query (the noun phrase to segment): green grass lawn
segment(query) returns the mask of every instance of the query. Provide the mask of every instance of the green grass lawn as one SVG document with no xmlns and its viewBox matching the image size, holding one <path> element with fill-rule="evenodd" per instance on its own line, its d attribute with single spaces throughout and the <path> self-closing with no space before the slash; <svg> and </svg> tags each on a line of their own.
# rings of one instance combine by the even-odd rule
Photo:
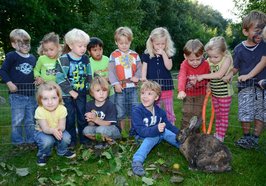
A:
<svg viewBox="0 0 266 186">
<path fill-rule="evenodd" d="M 187 161 L 178 150 L 168 144 L 163 142 L 154 148 L 145 161 L 144 166 L 147 169 L 145 177 L 133 176 L 131 169 L 131 160 L 134 153 L 138 147 L 134 142 L 134 140 L 129 138 L 118 142 L 110 148 L 100 151 L 91 150 L 80 147 L 76 147 L 77 158 L 70 160 L 62 157 L 58 157 L 54 151 L 46 166 L 40 168 L 36 163 L 36 157 L 37 149 L 31 150 L 29 149 L 15 148 L 10 145 L 10 114 L 8 109 L 4 109 L 7 105 L 0 105 L 0 175 L 0 185 L 100 185 L 169 185 L 186 185 L 193 186 L 206 185 L 210 186 L 215 185 L 237 185 L 241 186 L 258 185 L 266 185 L 266 179 L 265 173 L 266 169 L 266 138 L 265 133 L 260 137 L 260 150 L 245 150 L 234 146 L 234 141 L 241 137 L 242 131 L 239 123 L 237 119 L 237 95 L 235 94 L 233 98 L 233 102 L 231 107 L 229 127 L 225 141 L 232 153 L 233 158 L 232 163 L 232 171 L 224 173 L 207 173 L 189 170 Z M 175 112 L 177 119 L 176 125 L 179 126 L 181 117 L 181 101 L 175 98 Z M 176 172 L 172 167 L 174 163 L 180 164 L 180 169 Z"/>
</svg>

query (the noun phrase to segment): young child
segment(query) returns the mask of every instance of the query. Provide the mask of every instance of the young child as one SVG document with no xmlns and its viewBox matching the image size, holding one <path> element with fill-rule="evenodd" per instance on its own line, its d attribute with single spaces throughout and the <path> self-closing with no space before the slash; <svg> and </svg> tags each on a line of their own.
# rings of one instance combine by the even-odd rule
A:
<svg viewBox="0 0 266 186">
<path fill-rule="evenodd" d="M 115 89 L 115 105 L 116 105 L 118 121 L 120 122 L 120 126 L 123 132 L 125 129 L 125 125 L 126 117 L 127 115 L 130 123 L 131 115 L 131 109 L 132 105 L 138 103 L 138 98 L 136 85 L 141 77 L 141 62 L 138 54 L 130 49 L 130 46 L 133 38 L 133 34 L 130 28 L 126 27 L 120 27 L 115 31 L 114 36 L 115 42 L 118 48 L 113 52 L 112 52 L 110 56 L 109 69 L 109 80 L 111 84 Z"/>
<path fill-rule="evenodd" d="M 121 136 L 119 128 L 117 121 L 117 114 L 115 106 L 112 102 L 107 99 L 109 91 L 109 84 L 104 77 L 96 76 L 92 81 L 90 87 L 90 94 L 94 99 L 87 103 L 86 108 L 86 112 L 85 117 L 89 125 L 84 128 L 83 133 L 85 136 L 92 140 L 95 140 L 95 134 L 101 134 L 105 141 L 110 144 L 114 143 L 114 140 L 120 138 Z M 99 147 L 102 145 L 105 147 L 107 143 L 103 143 L 96 146 Z"/>
<path fill-rule="evenodd" d="M 253 82 L 254 79 L 238 83 L 238 113 L 239 121 L 241 121 L 244 136 L 239 139 L 235 144 L 246 149 L 257 148 L 258 146 L 259 137 L 263 129 L 263 122 L 265 122 L 264 114 L 266 109 L 263 109 L 263 90 L 257 86 L 254 86 L 255 82 Z M 262 12 L 253 10 L 247 16 L 243 18 L 242 26 L 242 30 L 243 34 L 248 38 L 239 44 L 235 47 L 234 52 L 233 61 L 234 67 L 232 71 L 235 75 L 238 72 L 240 76 L 248 74 L 255 66 L 259 63 L 263 56 L 266 56 L 266 43 L 262 39 L 261 33 L 263 28 L 266 24 L 266 15 Z M 266 77 L 266 68 L 255 77 L 258 82 Z M 254 120 L 254 128 L 253 135 L 250 134 L 251 124 Z M 232 73 L 226 77 L 230 80 Z"/>
<path fill-rule="evenodd" d="M 142 85 L 140 91 L 140 96 L 141 104 L 137 105 L 132 108 L 132 132 L 135 136 L 136 139 L 143 139 L 143 140 L 139 148 L 133 156 L 132 167 L 133 173 L 142 177 L 145 173 L 143 166 L 143 162 L 144 162 L 147 156 L 152 149 L 163 140 L 167 141 L 169 143 L 179 149 L 179 144 L 176 139 L 176 135 L 179 130 L 168 121 L 165 111 L 158 107 L 155 103 L 159 98 L 161 93 L 161 87 L 157 82 L 153 81 L 145 81 Z"/>
<path fill-rule="evenodd" d="M 201 117 L 202 111 L 202 107 L 206 93 L 207 85 L 208 81 L 204 80 L 200 82 L 195 82 L 195 76 L 202 74 L 209 73 L 210 68 L 208 62 L 203 58 L 204 51 L 204 47 L 200 40 L 196 39 L 190 39 L 185 45 L 183 49 L 184 56 L 185 60 L 181 63 L 180 70 L 178 76 L 178 94 L 177 98 L 183 100 L 182 114 L 181 129 L 186 129 L 189 125 L 190 119 L 194 116 Z"/>
<path fill-rule="evenodd" d="M 215 119 L 216 127 L 216 131 L 214 135 L 217 139 L 223 142 L 228 127 L 228 123 L 230 107 L 233 93 L 233 89 L 231 81 L 227 83 L 221 79 L 226 75 L 232 70 L 233 66 L 233 62 L 232 57 L 230 53 L 227 49 L 227 45 L 225 39 L 220 36 L 217 37 L 213 37 L 205 46 L 205 50 L 208 56 L 207 60 L 210 66 L 210 72 L 212 73 L 207 74 L 197 75 L 197 81 L 201 81 L 204 79 L 210 79 L 210 85 L 212 96 L 212 103 L 214 107 L 216 121 Z"/>
<path fill-rule="evenodd" d="M 36 97 L 39 106 L 37 108 L 35 112 L 35 118 L 37 121 L 34 136 L 35 141 L 38 147 L 37 159 L 37 163 L 40 167 L 46 165 L 47 159 L 51 154 L 52 149 L 55 144 L 56 146 L 58 156 L 63 156 L 69 158 L 73 158 L 77 155 L 68 150 L 68 146 L 71 141 L 71 137 L 69 133 L 65 129 L 66 125 L 66 121 L 67 111 L 63 104 L 62 95 L 60 87 L 53 81 L 49 81 L 44 83 L 39 86 Z"/>
<path fill-rule="evenodd" d="M 38 53 L 40 56 L 37 61 L 37 63 L 34 69 L 34 75 L 37 86 L 38 85 L 44 82 L 49 81 L 55 81 L 56 77 L 54 76 L 56 75 L 55 70 L 56 61 L 59 56 L 60 52 L 61 46 L 59 42 L 59 36 L 53 32 L 52 32 L 45 35 L 40 43 L 40 45 L 38 49 Z"/>
<path fill-rule="evenodd" d="M 90 64 L 91 66 L 92 78 L 99 76 L 106 78 L 108 82 L 109 81 L 108 74 L 108 69 L 109 59 L 107 56 L 103 55 L 103 47 L 104 45 L 102 40 L 96 37 L 92 37 L 91 36 L 90 41 L 87 47 L 88 52 L 90 55 Z M 112 103 L 115 103 L 114 89 L 110 89 L 110 92 L 108 98 Z"/>
<path fill-rule="evenodd" d="M 157 102 L 158 106 L 162 106 L 163 103 L 168 118 L 170 122 L 174 125 L 176 120 L 173 108 L 173 89 L 174 89 L 172 77 L 170 71 L 173 65 L 172 62 L 172 58 L 175 52 L 174 44 L 169 33 L 167 29 L 160 27 L 154 29 L 151 33 L 146 43 L 146 49 L 142 57 L 142 63 L 143 61 L 142 70 L 142 80 L 153 80 L 159 83 L 162 88 L 162 93 L 160 97 Z"/>
<path fill-rule="evenodd" d="M 84 128 L 87 126 L 87 123 L 84 116 L 86 107 L 86 94 L 89 83 L 91 79 L 91 71 L 88 57 L 85 55 L 90 38 L 88 34 L 83 31 L 79 29 L 74 28 L 68 32 L 65 36 L 65 43 L 63 51 L 67 52 L 59 58 L 56 65 L 56 81 L 62 89 L 63 93 L 63 98 L 68 114 L 66 120 L 66 130 L 70 133 L 71 137 L 71 142 L 70 146 L 74 148 L 77 143 L 76 126 L 76 118 L 77 120 L 77 124 L 79 140 L 80 144 L 86 144 L 88 141 L 82 133 Z"/>
<path fill-rule="evenodd" d="M 33 136 L 35 123 L 34 118 L 34 112 L 37 106 L 35 98 L 35 91 L 33 69 L 36 64 L 36 59 L 33 55 L 29 53 L 31 47 L 30 45 L 31 37 L 25 30 L 21 29 L 13 29 L 10 34 L 10 38 L 11 44 L 15 51 L 7 53 L 6 57 L 0 70 L 0 75 L 3 81 L 7 84 L 9 91 L 9 98 L 11 107 L 12 123 L 11 142 L 15 145 L 20 145 L 24 143 L 29 144 L 33 144 L 34 142 Z"/>
</svg>

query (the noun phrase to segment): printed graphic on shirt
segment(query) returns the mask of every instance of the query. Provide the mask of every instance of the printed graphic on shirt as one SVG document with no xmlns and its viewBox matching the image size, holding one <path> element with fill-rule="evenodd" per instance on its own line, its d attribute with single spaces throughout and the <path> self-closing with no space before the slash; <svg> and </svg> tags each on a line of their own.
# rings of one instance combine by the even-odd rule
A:
<svg viewBox="0 0 266 186">
<path fill-rule="evenodd" d="M 70 80 L 72 84 L 74 89 L 77 90 L 83 90 L 85 87 L 86 74 L 87 68 L 86 70 L 86 65 L 81 62 L 77 63 L 70 63 L 69 76 L 69 80 Z"/>
<path fill-rule="evenodd" d="M 24 74 L 28 75 L 29 74 L 32 72 L 33 68 L 33 66 L 27 63 L 22 63 L 24 64 L 20 64 L 17 68 L 16 66 L 16 70 L 18 70 Z"/>
<path fill-rule="evenodd" d="M 147 117 L 143 119 L 143 122 L 147 128 L 148 127 L 153 126 L 159 123 L 160 123 L 162 118 L 160 116 L 160 121 L 158 122 L 157 116 L 150 116 L 150 118 L 147 118 Z"/>
<path fill-rule="evenodd" d="M 99 111 L 93 110 L 91 112 L 95 114 L 97 118 L 101 118 L 99 119 L 104 120 L 105 116 L 106 116 L 104 112 L 103 111 Z"/>
</svg>

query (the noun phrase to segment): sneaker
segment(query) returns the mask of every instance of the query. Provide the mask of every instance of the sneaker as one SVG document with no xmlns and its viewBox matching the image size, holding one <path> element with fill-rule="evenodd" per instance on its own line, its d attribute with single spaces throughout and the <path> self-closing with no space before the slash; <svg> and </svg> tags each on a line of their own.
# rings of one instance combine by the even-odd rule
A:
<svg viewBox="0 0 266 186">
<path fill-rule="evenodd" d="M 133 161 L 132 164 L 132 170 L 134 174 L 140 176 L 144 176 L 145 175 L 145 171 L 141 162 L 139 161 Z"/>
<path fill-rule="evenodd" d="M 47 157 L 43 156 L 39 156 L 41 157 L 38 157 L 37 161 L 37 165 L 41 166 L 45 166 L 47 162 Z"/>
<path fill-rule="evenodd" d="M 258 144 L 258 138 L 256 138 L 252 136 L 247 140 L 249 141 L 250 149 L 258 149 L 259 145 Z"/>
<path fill-rule="evenodd" d="M 241 137 L 238 141 L 235 142 L 235 146 L 236 145 L 243 148 L 248 149 L 249 149 L 249 140 L 247 140 L 251 137 L 249 136 L 245 136 Z"/>
<path fill-rule="evenodd" d="M 67 151 L 63 156 L 69 159 L 71 159 L 77 156 L 76 155 L 76 154 L 70 151 Z"/>
</svg>

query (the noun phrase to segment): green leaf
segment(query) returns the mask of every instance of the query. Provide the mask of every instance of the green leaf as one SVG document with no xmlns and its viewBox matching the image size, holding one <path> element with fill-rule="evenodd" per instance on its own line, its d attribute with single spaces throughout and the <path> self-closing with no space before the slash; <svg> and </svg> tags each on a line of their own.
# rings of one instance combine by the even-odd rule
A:
<svg viewBox="0 0 266 186">
<path fill-rule="evenodd" d="M 28 175 L 29 173 L 29 172 L 28 168 L 16 168 L 16 174 L 23 177 Z"/>
<path fill-rule="evenodd" d="M 38 183 L 39 181 L 40 185 L 46 185 L 45 182 L 47 182 L 48 178 L 44 177 L 40 177 L 39 179 L 38 177 Z"/>
<path fill-rule="evenodd" d="M 103 157 L 104 155 L 107 159 L 111 159 L 112 157 L 110 153 L 106 151 L 105 150 L 102 154 Z"/>
<path fill-rule="evenodd" d="M 103 139 L 101 134 L 100 133 L 96 133 L 95 137 L 96 141 L 100 141 L 98 142 L 104 141 L 101 139 Z"/>
<path fill-rule="evenodd" d="M 172 176 L 170 180 L 171 183 L 179 183 L 183 182 L 184 178 L 180 176 Z"/>
<path fill-rule="evenodd" d="M 82 159 L 86 161 L 90 159 L 92 156 L 92 151 L 88 149 L 89 150 L 84 150 L 82 153 Z"/>
<path fill-rule="evenodd" d="M 142 181 L 146 184 L 149 185 L 153 185 L 154 180 L 152 178 L 142 177 Z"/>
<path fill-rule="evenodd" d="M 7 167 L 5 166 L 7 165 L 3 162 L 0 162 L 0 166 L 3 168 Z"/>
<path fill-rule="evenodd" d="M 156 162 L 161 165 L 165 163 L 165 162 L 166 161 L 161 158 L 159 158 Z"/>
<path fill-rule="evenodd" d="M 126 178 L 124 176 L 118 175 L 120 176 L 115 177 L 114 184 L 117 186 L 124 186 L 128 185 Z"/>
</svg>

